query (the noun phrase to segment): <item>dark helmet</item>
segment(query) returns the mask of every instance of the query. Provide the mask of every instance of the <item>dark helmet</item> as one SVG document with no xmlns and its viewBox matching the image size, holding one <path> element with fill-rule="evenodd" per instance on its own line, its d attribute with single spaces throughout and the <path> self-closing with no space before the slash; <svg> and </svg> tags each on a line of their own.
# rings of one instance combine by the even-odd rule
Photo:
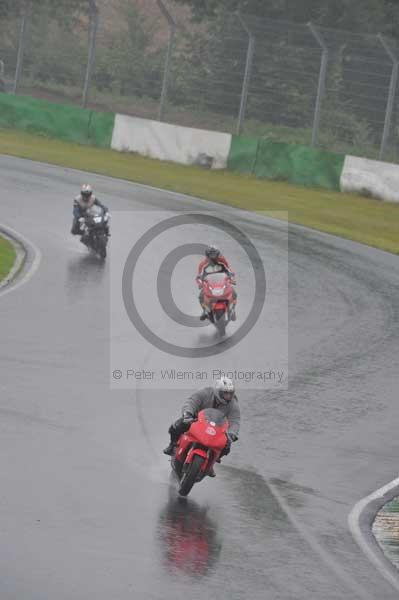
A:
<svg viewBox="0 0 399 600">
<path fill-rule="evenodd" d="M 221 253 L 219 249 L 215 246 L 208 246 L 205 252 L 206 257 L 211 260 L 214 261 L 215 261 L 220 257 Z"/>
</svg>

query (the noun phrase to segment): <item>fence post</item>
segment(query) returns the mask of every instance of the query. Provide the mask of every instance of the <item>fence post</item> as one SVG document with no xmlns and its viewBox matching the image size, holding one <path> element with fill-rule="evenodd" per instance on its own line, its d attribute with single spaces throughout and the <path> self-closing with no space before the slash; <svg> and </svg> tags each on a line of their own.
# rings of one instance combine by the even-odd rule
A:
<svg viewBox="0 0 399 600">
<path fill-rule="evenodd" d="M 169 38 L 165 61 L 161 95 L 158 114 L 158 120 L 163 121 L 170 77 L 172 54 L 176 30 L 176 23 L 167 9 L 161 0 L 157 0 L 158 7 L 167 21 L 169 28 Z"/>
<path fill-rule="evenodd" d="M 249 88 L 251 78 L 254 54 L 255 52 L 255 36 L 245 22 L 241 15 L 238 13 L 238 17 L 249 38 L 247 51 L 246 62 L 240 104 L 240 108 L 236 131 L 237 135 L 241 134 L 243 124 L 245 119 Z"/>
<path fill-rule="evenodd" d="M 322 100 L 324 96 L 329 54 L 328 49 L 320 33 L 310 21 L 308 26 L 312 34 L 322 49 L 322 53 L 319 76 L 318 83 L 318 87 L 315 107 L 313 124 L 311 145 L 316 147 L 320 122 Z"/>
<path fill-rule="evenodd" d="M 92 75 L 95 57 L 95 52 L 96 42 L 99 20 L 99 11 L 95 0 L 90 0 L 89 5 L 90 22 L 89 29 L 89 41 L 88 58 L 82 97 L 82 107 L 86 109 L 88 101 L 88 94 Z"/>
<path fill-rule="evenodd" d="M 25 5 L 23 10 L 20 29 L 18 50 L 17 61 L 14 80 L 13 91 L 15 95 L 18 93 L 19 86 L 22 74 L 25 51 L 27 39 L 27 35 L 28 27 L 31 11 L 31 3 L 29 0 Z"/>
<path fill-rule="evenodd" d="M 399 61 L 397 57 L 389 46 L 387 42 L 381 34 L 378 34 L 377 37 L 381 43 L 393 63 L 392 71 L 388 96 L 386 110 L 384 126 L 379 157 L 382 161 L 385 155 L 388 143 L 391 126 L 392 116 L 397 85 L 398 77 Z"/>
</svg>

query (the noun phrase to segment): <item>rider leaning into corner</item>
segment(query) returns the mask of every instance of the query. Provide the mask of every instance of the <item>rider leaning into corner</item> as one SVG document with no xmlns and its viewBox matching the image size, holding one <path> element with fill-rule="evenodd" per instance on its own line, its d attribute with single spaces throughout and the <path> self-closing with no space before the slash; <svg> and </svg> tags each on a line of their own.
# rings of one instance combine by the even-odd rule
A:
<svg viewBox="0 0 399 600">
<path fill-rule="evenodd" d="M 229 423 L 226 446 L 222 452 L 221 456 L 227 455 L 230 451 L 231 443 L 238 440 L 240 427 L 240 410 L 234 384 L 228 377 L 223 377 L 216 382 L 215 387 L 206 387 L 192 394 L 183 405 L 182 410 L 182 416 L 175 422 L 170 427 L 168 431 L 170 435 L 170 442 L 163 452 L 168 455 L 172 456 L 178 440 L 181 435 L 188 430 L 200 411 L 207 408 L 216 408 L 224 414 Z M 213 468 L 208 475 L 215 478 Z"/>
<path fill-rule="evenodd" d="M 84 220 L 87 210 L 95 205 L 98 206 L 104 210 L 104 212 L 108 212 L 108 208 L 98 200 L 98 198 L 94 195 L 92 187 L 88 184 L 84 184 L 81 188 L 80 194 L 74 199 L 73 208 L 73 221 L 71 231 L 71 235 L 82 235 L 81 225 Z M 110 235 L 107 223 L 106 227 L 108 236 Z"/>
<path fill-rule="evenodd" d="M 225 272 L 230 279 L 232 284 L 235 285 L 235 274 L 232 270 L 229 263 L 218 248 L 214 246 L 208 246 L 205 252 L 205 257 L 200 263 L 198 269 L 196 280 L 198 287 L 200 288 L 199 301 L 203 310 L 199 320 L 203 321 L 208 318 L 207 308 L 204 303 L 204 296 L 202 288 L 204 277 L 212 273 Z M 235 308 L 237 300 L 237 294 L 234 288 L 233 291 L 233 295 L 234 309 L 232 313 L 232 320 L 236 321 L 236 315 Z"/>
</svg>

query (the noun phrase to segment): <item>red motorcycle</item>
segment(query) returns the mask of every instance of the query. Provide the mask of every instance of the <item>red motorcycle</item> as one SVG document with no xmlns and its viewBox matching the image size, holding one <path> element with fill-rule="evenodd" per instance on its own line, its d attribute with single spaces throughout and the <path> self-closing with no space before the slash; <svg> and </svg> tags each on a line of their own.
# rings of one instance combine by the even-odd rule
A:
<svg viewBox="0 0 399 600">
<path fill-rule="evenodd" d="M 207 274 L 203 279 L 203 285 L 204 303 L 208 310 L 208 318 L 216 327 L 220 335 L 224 336 L 226 332 L 226 327 L 229 322 L 235 318 L 235 305 L 233 295 L 233 287 L 231 278 L 225 272 Z"/>
<path fill-rule="evenodd" d="M 201 410 L 198 414 L 197 420 L 192 423 L 188 431 L 180 436 L 171 463 L 174 470 L 180 482 L 178 491 L 181 496 L 187 496 L 195 483 L 199 482 L 206 477 L 226 446 L 227 440 L 228 421 L 221 411 L 211 408 Z"/>
</svg>

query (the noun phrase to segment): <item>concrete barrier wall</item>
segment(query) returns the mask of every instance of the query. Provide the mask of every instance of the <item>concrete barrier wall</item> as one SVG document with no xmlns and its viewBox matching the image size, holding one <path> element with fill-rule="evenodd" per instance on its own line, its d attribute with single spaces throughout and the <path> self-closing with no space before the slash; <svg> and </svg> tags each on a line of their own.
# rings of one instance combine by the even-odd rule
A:
<svg viewBox="0 0 399 600">
<path fill-rule="evenodd" d="M 376 161 L 358 157 L 335 154 L 304 146 L 274 142 L 269 140 L 234 136 L 230 134 L 190 128 L 149 120 L 82 109 L 71 105 L 60 105 L 37 99 L 0 93 L 0 128 L 14 128 L 54 138 L 118 150 L 135 152 L 148 157 L 189 165 L 196 164 L 219 169 L 228 168 L 232 170 L 267 178 L 355 193 L 391 202 L 399 202 L 399 165 Z"/>
<path fill-rule="evenodd" d="M 340 187 L 342 192 L 356 193 L 391 202 L 399 202 L 399 166 L 395 164 L 387 163 L 351 156 L 346 156 L 341 177 Z"/>
<path fill-rule="evenodd" d="M 228 134 L 197 129 L 188 128 L 160 122 L 121 115 L 116 115 L 115 124 L 111 145 L 114 150 L 136 152 L 141 155 L 156 159 L 165 160 L 188 165 L 209 163 L 212 168 L 222 169 L 227 167 L 227 161 L 230 150 L 232 136 Z"/>
</svg>

